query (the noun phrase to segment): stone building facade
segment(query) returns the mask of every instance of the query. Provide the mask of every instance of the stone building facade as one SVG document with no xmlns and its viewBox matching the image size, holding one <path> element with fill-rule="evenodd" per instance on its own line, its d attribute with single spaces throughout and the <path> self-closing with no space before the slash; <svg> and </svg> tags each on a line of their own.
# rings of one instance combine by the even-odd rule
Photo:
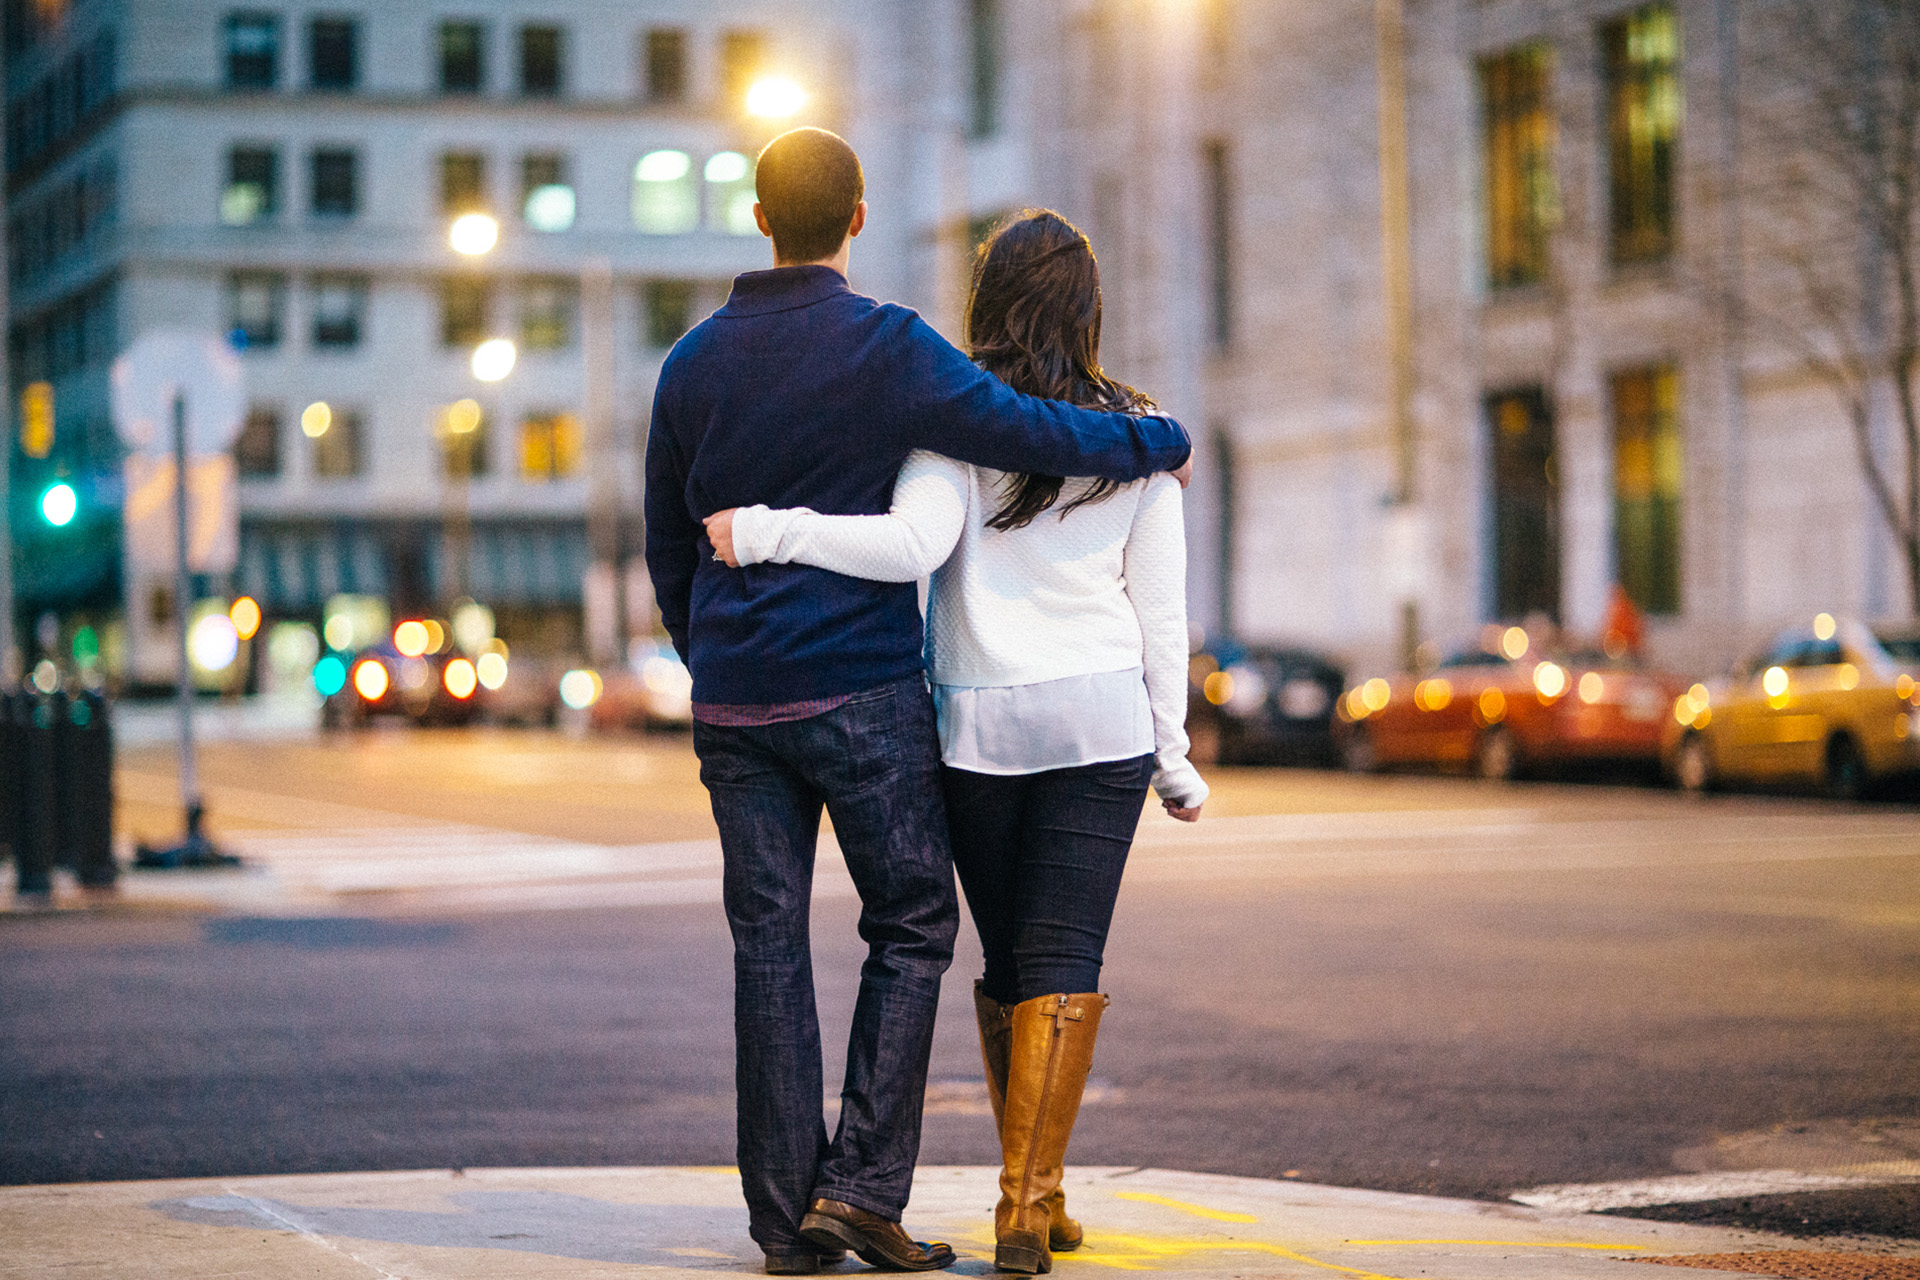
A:
<svg viewBox="0 0 1920 1280">
<path fill-rule="evenodd" d="M 647 3 L 393 0 L 357 8 L 297 0 L 16 0 L 10 14 L 62 13 L 8 64 L 11 195 L 14 384 L 48 376 L 82 434 L 102 433 L 105 358 L 147 326 L 182 323 L 242 332 L 256 416 L 241 447 L 243 544 L 238 584 L 280 611 L 310 611 L 336 589 L 432 599 L 447 592 L 444 523 L 454 495 L 472 528 L 466 588 L 506 610 L 575 609 L 587 563 L 581 268 L 604 262 L 613 282 L 613 466 L 620 506 L 632 519 L 651 383 L 672 336 L 719 301 L 732 274 L 766 263 L 765 242 L 731 219 L 737 164 L 776 127 L 740 111 L 749 71 L 787 74 L 812 96 L 800 119 L 842 129 L 865 159 L 873 217 L 853 256 L 855 287 L 916 306 L 955 337 L 972 246 L 996 217 L 1030 204 L 1055 206 L 1092 235 L 1104 269 L 1106 364 L 1195 427 L 1202 472 L 1188 496 L 1193 616 L 1208 632 L 1316 644 L 1368 666 L 1393 660 L 1408 598 L 1430 643 L 1470 644 L 1485 622 L 1542 613 L 1591 635 L 1620 583 L 1646 612 L 1655 652 L 1689 666 L 1722 662 L 1758 629 L 1823 608 L 1878 617 L 1908 611 L 1896 555 L 1868 502 L 1839 405 L 1787 355 L 1732 324 L 1723 287 L 1751 272 L 1742 189 L 1770 143 L 1743 96 L 1780 43 L 1760 0 L 1409 0 L 1405 7 L 1414 348 L 1412 516 L 1398 509 L 1382 247 L 1375 5 L 1364 0 L 654 0 Z M 484 411 L 480 464 L 456 496 L 439 434 L 448 405 L 471 397 Z M 501 217 L 501 246 L 476 265 L 447 249 L 448 219 L 471 204 Z M 520 365 L 503 383 L 481 388 L 466 368 L 470 341 L 487 333 L 520 340 Z M 300 418 L 325 402 L 341 435 L 308 437 Z"/>
</svg>

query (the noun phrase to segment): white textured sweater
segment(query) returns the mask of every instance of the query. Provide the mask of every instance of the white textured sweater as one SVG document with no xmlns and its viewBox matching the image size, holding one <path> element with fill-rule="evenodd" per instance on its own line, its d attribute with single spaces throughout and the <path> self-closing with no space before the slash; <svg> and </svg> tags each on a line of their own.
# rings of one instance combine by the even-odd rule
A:
<svg viewBox="0 0 1920 1280">
<path fill-rule="evenodd" d="M 854 576 L 901 583 L 932 575 L 928 601 L 928 651 L 931 679 L 939 687 L 1031 690 L 1031 695 L 994 705 L 1051 718 L 1061 716 L 1067 689 L 1087 689 L 1086 676 L 1117 675 L 1095 687 L 1126 690 L 1125 673 L 1141 671 L 1151 712 L 1156 792 L 1186 808 L 1202 803 L 1208 788 L 1187 760 L 1185 554 L 1180 487 L 1163 473 L 1061 516 L 1060 510 L 1092 482 L 1068 480 L 1056 505 L 1019 530 L 990 530 L 985 523 L 1002 502 L 1006 474 L 917 451 L 901 470 L 889 515 L 824 516 L 806 509 L 742 508 L 732 527 L 736 556 L 742 564 L 799 562 Z M 1132 706 L 1081 707 L 1070 714 L 1133 718 Z"/>
</svg>

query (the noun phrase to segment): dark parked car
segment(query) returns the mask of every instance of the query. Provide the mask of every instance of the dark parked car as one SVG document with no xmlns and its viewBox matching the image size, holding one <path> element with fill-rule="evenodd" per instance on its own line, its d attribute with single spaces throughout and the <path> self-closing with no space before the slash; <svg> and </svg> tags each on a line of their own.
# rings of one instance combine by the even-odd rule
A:
<svg viewBox="0 0 1920 1280">
<path fill-rule="evenodd" d="M 397 626 L 393 635 L 348 657 L 333 654 L 333 660 L 343 662 L 344 675 L 338 688 L 323 701 L 323 724 L 331 728 L 360 726 L 379 716 L 403 717 L 421 725 L 463 725 L 472 722 L 485 700 L 484 675 L 448 642 L 445 627 L 412 619 Z"/>
<path fill-rule="evenodd" d="M 1331 657 L 1306 649 L 1215 640 L 1194 655 L 1190 662 L 1189 733 L 1196 763 L 1333 765 L 1338 759 L 1333 733 L 1333 711 L 1344 690 L 1344 670 Z"/>
</svg>

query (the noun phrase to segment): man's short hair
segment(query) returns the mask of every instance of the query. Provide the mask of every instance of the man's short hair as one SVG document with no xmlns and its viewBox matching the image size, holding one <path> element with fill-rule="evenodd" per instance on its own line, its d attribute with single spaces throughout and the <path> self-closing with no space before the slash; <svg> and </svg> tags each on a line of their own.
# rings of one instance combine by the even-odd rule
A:
<svg viewBox="0 0 1920 1280">
<path fill-rule="evenodd" d="M 833 132 L 805 126 L 775 137 L 758 156 L 755 178 L 756 195 L 772 233 L 777 260 L 788 262 L 815 262 L 833 257 L 846 239 L 857 208 L 864 196 L 864 177 L 858 157 L 848 143 Z"/>
</svg>

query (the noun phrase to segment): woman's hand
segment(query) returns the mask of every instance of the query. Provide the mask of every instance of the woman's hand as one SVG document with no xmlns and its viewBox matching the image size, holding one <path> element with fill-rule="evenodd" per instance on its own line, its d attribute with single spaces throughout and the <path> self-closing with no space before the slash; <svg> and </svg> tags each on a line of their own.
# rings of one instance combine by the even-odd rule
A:
<svg viewBox="0 0 1920 1280">
<path fill-rule="evenodd" d="M 1191 808 L 1182 808 L 1173 801 L 1169 800 L 1162 800 L 1163 807 L 1169 815 L 1181 821 L 1192 823 L 1199 821 L 1202 809 L 1202 805 L 1197 805 Z"/>
<path fill-rule="evenodd" d="M 728 508 L 705 518 L 704 522 L 709 539 L 715 550 L 715 558 L 730 567 L 739 568 L 740 564 L 735 551 L 733 536 L 733 523 L 737 508 Z"/>
</svg>

